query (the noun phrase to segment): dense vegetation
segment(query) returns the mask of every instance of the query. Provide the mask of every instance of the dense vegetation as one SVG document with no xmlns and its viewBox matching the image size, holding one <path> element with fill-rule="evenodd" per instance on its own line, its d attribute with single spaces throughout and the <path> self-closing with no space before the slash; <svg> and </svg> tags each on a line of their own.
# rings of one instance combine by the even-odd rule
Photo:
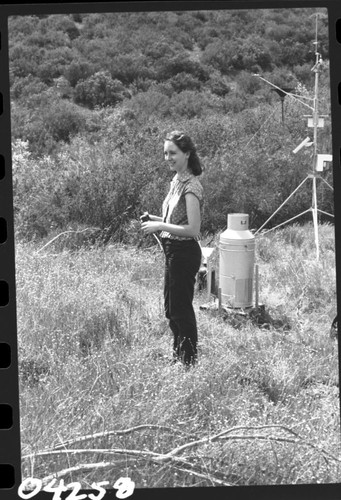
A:
<svg viewBox="0 0 341 500">
<path fill-rule="evenodd" d="M 275 9 L 270 10 L 84 14 L 12 17 L 9 21 L 11 102 L 15 211 L 17 236 L 26 239 L 39 238 L 71 228 L 92 228 L 94 238 L 128 240 L 140 211 L 160 212 L 160 202 L 168 185 L 169 173 L 162 163 L 162 144 L 165 132 L 175 128 L 184 128 L 195 139 L 205 170 L 202 180 L 207 201 L 203 218 L 203 233 L 212 233 L 225 227 L 227 212 L 249 212 L 252 227 L 259 227 L 302 180 L 311 168 L 311 151 L 307 149 L 294 156 L 292 150 L 311 132 L 303 115 L 310 111 L 295 98 L 285 97 L 283 122 L 279 97 L 272 87 L 253 75 L 258 73 L 276 85 L 290 89 L 304 99 L 314 94 L 314 74 L 311 70 L 315 62 L 315 9 Z M 320 75 L 319 109 L 321 114 L 329 114 L 329 89 L 327 21 L 323 13 L 319 16 L 318 49 L 324 60 Z M 273 220 L 274 225 L 307 209 L 311 203 L 311 187 L 308 182 Z M 318 187 L 319 208 L 329 213 L 333 211 L 332 191 L 322 182 Z M 319 152 L 330 152 L 330 125 L 326 119 L 326 126 L 318 131 Z M 325 172 L 326 179 L 331 183 L 331 172 Z"/>
</svg>

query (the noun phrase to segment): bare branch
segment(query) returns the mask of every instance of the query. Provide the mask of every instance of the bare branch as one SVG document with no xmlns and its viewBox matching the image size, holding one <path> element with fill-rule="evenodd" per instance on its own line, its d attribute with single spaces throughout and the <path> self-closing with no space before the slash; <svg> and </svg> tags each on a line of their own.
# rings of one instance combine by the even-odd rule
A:
<svg viewBox="0 0 341 500">
<path fill-rule="evenodd" d="M 43 457 L 59 455 L 68 455 L 91 454 L 121 455 L 123 454 L 128 456 L 160 458 L 160 457 L 167 456 L 150 451 L 146 450 L 145 451 L 124 449 L 99 449 L 72 449 L 52 450 L 29 454 L 22 457 L 22 459 L 30 459 L 34 457 Z"/>
<path fill-rule="evenodd" d="M 223 475 L 219 478 L 208 470 L 207 466 L 202 467 L 198 464 L 193 463 L 196 458 L 200 460 L 201 456 L 175 456 L 186 450 L 199 446 L 203 444 L 231 440 L 251 440 L 268 441 L 271 445 L 275 442 L 291 443 L 309 447 L 322 454 L 338 462 L 341 460 L 324 449 L 302 438 L 299 434 L 284 426 L 278 425 L 268 425 L 264 426 L 238 426 L 223 431 L 215 435 L 206 437 L 195 441 L 189 442 L 175 448 L 167 453 L 158 453 L 147 450 L 135 450 L 118 448 L 104 449 L 54 449 L 26 455 L 22 459 L 35 459 L 39 457 L 49 457 L 57 455 L 64 455 L 71 456 L 87 454 L 122 455 L 134 462 L 142 460 L 146 460 L 158 465 L 164 464 L 169 467 L 174 467 L 182 471 L 223 486 L 231 486 Z M 83 464 L 67 468 L 48 476 L 43 479 L 43 484 L 47 483 L 53 479 L 62 477 L 70 473 L 114 467 L 118 462 L 101 462 L 90 464 Z M 122 435 L 131 433 L 138 430 L 149 429 L 165 430 L 174 432 L 176 430 L 169 427 L 145 424 L 127 429 L 96 434 L 69 441 L 68 443 L 83 442 L 93 438 L 104 437 L 110 435 Z M 282 431 L 293 436 L 261 434 L 232 434 L 238 431 L 268 430 L 273 429 Z M 57 447 L 65 446 L 67 442 Z"/>
<path fill-rule="evenodd" d="M 182 467 L 176 467 L 176 469 L 189 474 L 192 474 L 198 477 L 205 479 L 209 481 L 220 485 L 221 486 L 233 486 L 233 484 L 229 483 L 226 482 L 217 478 L 209 473 L 207 474 L 202 473 L 191 469 L 191 470 L 186 469 Z"/>
<path fill-rule="evenodd" d="M 279 441 L 304 444 L 323 454 L 325 454 L 336 461 L 340 462 L 341 460 L 324 449 L 309 442 L 303 438 L 297 433 L 289 428 L 281 425 L 265 425 L 263 426 L 241 426 L 230 428 L 215 435 L 206 437 L 199 440 L 184 444 L 170 451 L 165 455 L 173 457 L 186 449 L 201 445 L 202 444 L 214 442 L 219 440 L 232 439 L 258 439 L 262 440 L 269 439 L 273 441 Z M 228 436 L 226 435 L 238 430 L 256 430 L 273 429 L 271 428 L 279 429 L 288 432 L 296 437 L 296 440 L 282 437 L 255 435 L 238 435 Z"/>
<path fill-rule="evenodd" d="M 134 432 L 143 430 L 148 429 L 153 429 L 182 434 L 192 438 L 193 435 L 181 430 L 182 429 L 176 429 L 172 427 L 165 426 L 153 424 L 143 424 L 138 426 L 137 426 L 126 429 L 109 431 L 88 435 L 77 438 L 63 442 L 50 449 L 51 451 L 60 449 L 78 443 L 82 443 L 93 439 L 104 438 L 116 435 L 119 436 L 126 435 Z"/>
</svg>

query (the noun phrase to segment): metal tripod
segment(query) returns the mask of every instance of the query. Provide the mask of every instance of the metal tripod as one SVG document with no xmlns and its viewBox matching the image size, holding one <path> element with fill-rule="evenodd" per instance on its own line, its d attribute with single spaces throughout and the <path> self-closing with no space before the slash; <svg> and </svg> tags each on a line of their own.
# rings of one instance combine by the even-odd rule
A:
<svg viewBox="0 0 341 500">
<path fill-rule="evenodd" d="M 317 129 L 320 125 L 318 110 L 318 77 L 322 63 L 322 59 L 317 50 L 317 31 L 318 15 L 316 15 L 316 35 L 314 45 L 315 43 L 315 53 L 316 59 L 314 67 L 312 69 L 315 73 L 315 88 L 314 97 L 310 99 L 313 101 L 313 106 L 311 106 L 299 99 L 296 99 L 302 104 L 308 107 L 312 112 L 312 121 L 314 132 L 313 144 L 314 148 L 313 157 L 313 166 L 312 171 L 299 185 L 280 206 L 255 233 L 256 235 L 288 201 L 302 186 L 308 179 L 312 179 L 312 205 L 310 208 L 286 221 L 267 231 L 266 232 L 273 230 L 305 214 L 310 211 L 312 212 L 316 250 L 316 257 L 319 261 L 318 219 L 318 212 L 322 213 L 331 217 L 335 217 L 333 215 L 318 209 L 317 204 L 317 179 L 320 179 L 327 184 L 330 189 L 333 190 L 333 188 L 326 180 L 322 178 L 317 169 L 318 164 L 317 143 Z M 285 95 L 289 95 L 290 97 L 297 98 L 298 96 L 287 91 L 288 89 L 281 89 L 263 78 L 259 77 L 268 83 L 283 94 L 283 100 Z M 305 140 L 292 152 L 296 153 L 303 145 L 307 145 Z"/>
<path fill-rule="evenodd" d="M 308 179 L 312 179 L 312 206 L 308 209 L 295 216 L 284 222 L 262 233 L 264 234 L 286 224 L 307 213 L 312 212 L 313 223 L 314 227 L 314 234 L 316 250 L 316 257 L 319 261 L 319 250 L 318 227 L 318 212 L 322 213 L 331 217 L 335 217 L 333 215 L 318 209 L 317 204 L 317 179 L 321 179 L 332 191 L 333 187 L 315 171 L 308 175 L 286 199 L 278 208 L 265 222 L 255 233 L 255 235 L 262 230 L 262 229 L 278 212 L 289 200 L 303 185 Z"/>
</svg>

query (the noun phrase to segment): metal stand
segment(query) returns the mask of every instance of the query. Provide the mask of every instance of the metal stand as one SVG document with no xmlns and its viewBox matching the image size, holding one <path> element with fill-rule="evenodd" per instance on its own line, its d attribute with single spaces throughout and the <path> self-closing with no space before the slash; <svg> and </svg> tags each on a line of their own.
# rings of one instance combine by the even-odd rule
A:
<svg viewBox="0 0 341 500">
<path fill-rule="evenodd" d="M 202 265 L 199 271 L 199 276 L 205 276 L 206 280 L 207 296 L 207 300 L 210 301 L 212 290 L 212 285 L 213 281 L 212 279 L 214 271 L 212 263 L 215 253 L 215 248 L 205 247 L 201 247 L 202 255 Z M 201 280 L 198 280 L 198 284 L 199 282 Z"/>
<path fill-rule="evenodd" d="M 315 243 L 317 256 L 317 260 L 319 260 L 319 252 L 318 229 L 318 212 L 322 213 L 331 217 L 334 217 L 333 214 L 330 214 L 317 208 L 317 187 L 316 180 L 320 179 L 333 191 L 333 187 L 315 171 L 314 173 L 308 175 L 289 196 L 255 233 L 255 235 L 263 229 L 263 228 L 278 212 L 289 200 L 303 185 L 308 179 L 312 179 L 312 206 L 308 209 L 295 216 L 284 222 L 262 233 L 264 234 L 286 224 L 307 213 L 311 211 L 313 220 L 314 230 Z"/>
</svg>

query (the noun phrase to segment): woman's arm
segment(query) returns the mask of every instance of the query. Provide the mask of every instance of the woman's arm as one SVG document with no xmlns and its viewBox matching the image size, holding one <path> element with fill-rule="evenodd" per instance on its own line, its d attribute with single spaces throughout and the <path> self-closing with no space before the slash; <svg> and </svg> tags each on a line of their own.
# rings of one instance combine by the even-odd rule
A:
<svg viewBox="0 0 341 500">
<path fill-rule="evenodd" d="M 151 221 L 163 222 L 161 221 L 164 219 L 161 219 L 163 218 L 155 215 L 148 214 Z"/>
<path fill-rule="evenodd" d="M 192 192 L 185 195 L 188 224 L 184 225 L 176 225 L 162 222 L 162 218 L 154 219 L 154 218 L 149 221 L 142 224 L 142 230 L 146 233 L 153 233 L 159 231 L 166 231 L 176 236 L 189 237 L 197 237 L 200 232 L 201 221 L 199 200 Z"/>
</svg>

